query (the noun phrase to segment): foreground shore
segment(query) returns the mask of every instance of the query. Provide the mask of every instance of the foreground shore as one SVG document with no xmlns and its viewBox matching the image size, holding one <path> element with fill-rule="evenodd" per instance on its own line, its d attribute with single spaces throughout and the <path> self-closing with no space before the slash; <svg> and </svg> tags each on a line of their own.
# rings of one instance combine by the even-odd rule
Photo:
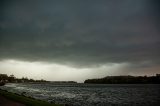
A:
<svg viewBox="0 0 160 106">
<path fill-rule="evenodd" d="M 24 104 L 14 101 L 8 99 L 3 96 L 0 95 L 0 106 L 26 106 Z"/>
<path fill-rule="evenodd" d="M 63 105 L 53 104 L 43 101 L 34 99 L 35 98 L 24 97 L 26 96 L 16 94 L 9 92 L 8 92 L 4 90 L 1 90 L 0 88 L 0 106 L 61 106 Z"/>
</svg>

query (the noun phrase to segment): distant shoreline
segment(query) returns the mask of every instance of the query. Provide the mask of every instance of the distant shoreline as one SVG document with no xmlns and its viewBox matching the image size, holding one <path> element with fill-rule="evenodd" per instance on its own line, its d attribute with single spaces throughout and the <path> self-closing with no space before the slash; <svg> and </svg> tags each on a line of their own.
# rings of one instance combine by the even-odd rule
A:
<svg viewBox="0 0 160 106">
<path fill-rule="evenodd" d="M 125 76 L 109 76 L 102 78 L 92 79 L 88 79 L 84 81 L 84 83 L 99 84 L 160 84 L 160 74 L 156 74 L 156 76 L 129 76 L 131 75 Z"/>
<path fill-rule="evenodd" d="M 107 76 L 103 78 L 88 79 L 83 82 L 83 83 L 100 84 L 160 84 L 160 74 L 156 74 L 155 76 L 133 76 L 129 75 L 115 76 Z M 6 83 L 36 83 L 34 84 L 39 83 L 44 83 L 61 84 L 75 84 L 78 82 L 74 81 L 50 81 L 42 80 L 44 79 L 38 80 L 30 79 L 26 77 L 21 78 L 17 78 L 13 75 L 8 76 L 7 74 L 0 74 L 0 86 L 4 85 Z"/>
</svg>

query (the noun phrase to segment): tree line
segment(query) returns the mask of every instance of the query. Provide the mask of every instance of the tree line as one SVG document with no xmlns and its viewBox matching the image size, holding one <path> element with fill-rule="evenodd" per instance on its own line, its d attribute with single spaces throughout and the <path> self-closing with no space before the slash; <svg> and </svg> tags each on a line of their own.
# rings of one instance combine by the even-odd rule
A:
<svg viewBox="0 0 160 106">
<path fill-rule="evenodd" d="M 8 83 L 13 83 L 14 82 L 18 83 L 25 82 L 47 82 L 47 81 L 42 79 L 40 80 L 28 79 L 30 78 L 24 77 L 20 78 L 16 78 L 13 74 L 8 76 L 7 74 L 0 74 L 0 82 L 3 83 L 1 82 Z"/>
<path fill-rule="evenodd" d="M 84 81 L 84 83 L 88 83 L 103 84 L 160 84 L 160 74 L 156 74 L 156 76 L 129 76 L 131 75 L 125 76 L 108 76 L 103 78 L 95 79 L 88 79 Z"/>
<path fill-rule="evenodd" d="M 7 74 L 0 74 L 0 85 L 2 85 L 6 83 L 18 83 L 31 82 L 44 82 L 57 83 L 78 83 L 74 81 L 47 81 L 43 79 L 39 80 L 30 79 L 26 77 L 18 78 L 16 78 L 13 74 L 8 76 Z"/>
</svg>

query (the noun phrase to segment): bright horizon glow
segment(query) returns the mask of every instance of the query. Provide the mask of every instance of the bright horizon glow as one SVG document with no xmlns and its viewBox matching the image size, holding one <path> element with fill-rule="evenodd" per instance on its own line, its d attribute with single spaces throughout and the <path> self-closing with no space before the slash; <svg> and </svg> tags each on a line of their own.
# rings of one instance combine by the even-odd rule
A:
<svg viewBox="0 0 160 106">
<path fill-rule="evenodd" d="M 126 67 L 130 64 L 125 63 L 119 64 L 110 64 L 102 65 L 98 67 L 84 68 L 80 68 L 70 67 L 70 66 L 53 63 L 41 62 L 32 62 L 16 60 L 12 59 L 7 59 L 9 60 L 4 60 L 0 61 L 0 72 L 3 73 L 10 75 L 13 74 L 18 78 L 26 77 L 36 79 L 44 79 L 50 81 L 73 81 L 82 82 L 87 79 L 92 78 L 99 78 L 104 77 L 108 75 L 119 75 L 124 68 L 125 67 Z"/>
</svg>

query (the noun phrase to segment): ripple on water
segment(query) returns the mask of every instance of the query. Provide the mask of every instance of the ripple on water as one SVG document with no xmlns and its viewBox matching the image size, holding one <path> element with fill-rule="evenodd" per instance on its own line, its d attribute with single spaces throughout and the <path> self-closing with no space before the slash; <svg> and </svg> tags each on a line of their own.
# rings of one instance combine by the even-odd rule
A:
<svg viewBox="0 0 160 106">
<path fill-rule="evenodd" d="M 0 87 L 2 89 L 8 90 L 8 91 L 21 94 L 22 92 L 26 92 L 25 95 L 28 96 L 38 99 L 39 99 L 54 103 L 68 104 L 72 106 L 103 106 L 108 105 L 106 106 L 115 105 L 140 105 L 138 106 L 145 105 L 154 105 L 158 103 L 159 103 L 160 99 L 159 95 L 160 93 L 160 89 L 159 85 L 126 85 L 128 84 L 122 85 L 98 85 L 94 84 L 90 85 L 84 84 L 63 84 L 58 85 L 58 84 L 55 85 L 51 84 L 47 84 L 44 86 L 41 84 L 7 84 L 4 86 Z"/>
</svg>

